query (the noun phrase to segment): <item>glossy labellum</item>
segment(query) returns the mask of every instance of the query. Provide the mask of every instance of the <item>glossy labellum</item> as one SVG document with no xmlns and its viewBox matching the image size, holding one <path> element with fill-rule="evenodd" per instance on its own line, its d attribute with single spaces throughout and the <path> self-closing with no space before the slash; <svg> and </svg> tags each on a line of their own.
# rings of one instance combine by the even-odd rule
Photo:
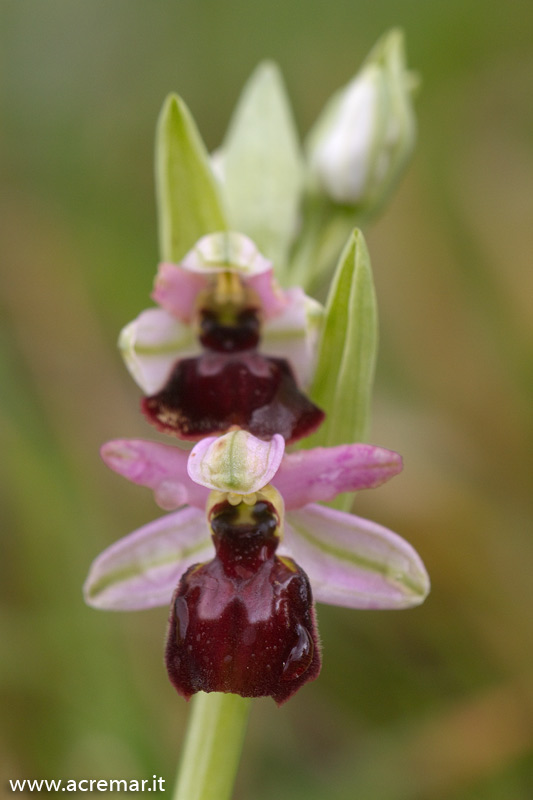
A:
<svg viewBox="0 0 533 800">
<path fill-rule="evenodd" d="M 224 432 L 236 425 L 262 438 L 268 438 L 279 432 L 289 443 L 313 432 L 323 420 L 325 414 L 299 390 L 292 370 L 287 360 L 265 356 L 255 350 L 259 340 L 259 318 L 257 310 L 252 307 L 234 309 L 229 303 L 219 307 L 203 308 L 200 313 L 200 340 L 205 349 L 201 356 L 179 360 L 172 370 L 164 387 L 157 393 L 143 399 L 142 408 L 149 421 L 165 433 L 172 433 L 184 439 L 197 440 L 203 437 Z"/>
<path fill-rule="evenodd" d="M 235 355 L 223 353 L 205 353 L 199 357 L 179 361 L 174 368 L 166 385 L 160 392 L 144 399 L 142 405 L 144 413 L 157 428 L 166 433 L 173 433 L 184 439 L 195 440 L 226 431 L 233 426 L 238 426 L 261 438 L 268 438 L 279 432 L 289 443 L 313 432 L 323 420 L 324 414 L 298 388 L 288 362 L 283 359 L 269 358 L 253 351 Z"/>
<path fill-rule="evenodd" d="M 279 704 L 284 703 L 301 685 L 318 677 L 321 663 L 311 590 L 307 576 L 292 559 L 277 557 L 280 520 L 273 504 L 259 496 L 249 506 L 244 501 L 235 506 L 224 500 L 213 507 L 210 520 L 216 555 L 212 560 L 192 567 L 183 575 L 172 601 L 166 652 L 166 662 L 170 680 L 180 694 L 187 698 L 196 692 L 230 692 L 246 697 L 271 696 Z"/>
</svg>

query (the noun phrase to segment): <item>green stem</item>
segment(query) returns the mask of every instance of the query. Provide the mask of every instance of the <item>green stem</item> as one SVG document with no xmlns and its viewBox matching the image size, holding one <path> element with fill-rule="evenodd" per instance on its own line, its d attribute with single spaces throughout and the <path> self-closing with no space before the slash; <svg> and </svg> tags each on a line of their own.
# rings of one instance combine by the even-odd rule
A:
<svg viewBox="0 0 533 800">
<path fill-rule="evenodd" d="M 182 756 L 174 800 L 230 800 L 239 763 L 250 706 L 250 700 L 233 694 L 215 693 L 206 694 L 200 691 L 193 699 L 190 719 Z"/>
<path fill-rule="evenodd" d="M 361 220 L 353 207 L 338 205 L 320 195 L 309 195 L 304 201 L 302 230 L 293 252 L 288 272 L 290 284 L 300 286 L 309 293 L 315 295 L 328 284 L 333 270 L 344 247 L 348 237 Z"/>
</svg>

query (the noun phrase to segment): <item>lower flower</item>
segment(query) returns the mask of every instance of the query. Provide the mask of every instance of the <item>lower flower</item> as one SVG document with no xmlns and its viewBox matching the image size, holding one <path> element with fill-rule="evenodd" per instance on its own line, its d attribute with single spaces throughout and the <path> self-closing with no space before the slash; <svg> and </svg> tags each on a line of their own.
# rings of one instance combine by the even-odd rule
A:
<svg viewBox="0 0 533 800">
<path fill-rule="evenodd" d="M 284 438 L 278 434 L 266 443 L 239 429 L 221 437 L 201 440 L 189 454 L 171 446 L 134 440 L 110 442 L 102 451 L 106 463 L 132 481 L 152 488 L 159 503 L 168 509 L 182 507 L 113 544 L 94 561 L 85 585 L 86 602 L 98 608 L 113 610 L 139 609 L 172 603 L 167 650 L 167 663 L 171 680 L 185 698 L 197 691 L 227 691 L 248 696 L 270 695 L 280 704 L 320 671 L 320 660 L 311 593 L 317 601 L 353 608 L 407 608 L 423 602 L 429 590 L 429 578 L 420 557 L 404 539 L 379 524 L 317 504 L 343 492 L 378 486 L 401 470 L 401 459 L 395 452 L 368 445 L 349 445 L 284 454 Z"/>
</svg>

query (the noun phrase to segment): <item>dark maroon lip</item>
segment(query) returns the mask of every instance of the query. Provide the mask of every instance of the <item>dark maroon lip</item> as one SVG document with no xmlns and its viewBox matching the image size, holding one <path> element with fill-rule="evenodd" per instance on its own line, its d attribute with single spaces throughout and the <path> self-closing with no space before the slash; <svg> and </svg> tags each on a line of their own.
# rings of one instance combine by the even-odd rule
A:
<svg viewBox="0 0 533 800">
<path fill-rule="evenodd" d="M 239 352 L 256 348 L 259 344 L 260 338 L 260 323 L 258 311 L 252 308 L 247 308 L 235 313 L 234 318 L 231 322 L 222 322 L 218 313 L 209 309 L 200 310 L 200 328 L 199 339 L 203 347 L 216 352 Z"/>
<path fill-rule="evenodd" d="M 170 679 L 178 692 L 187 699 L 196 692 L 231 692 L 246 697 L 271 696 L 279 705 L 290 698 L 302 685 L 318 676 L 322 664 L 310 584 L 303 570 L 289 558 L 279 559 L 275 553 L 279 540 L 276 533 L 278 519 L 268 504 L 260 501 L 251 510 L 228 506 L 221 509 L 212 521 L 215 556 L 211 561 L 191 567 L 182 577 L 172 600 L 166 649 L 166 664 Z"/>
<path fill-rule="evenodd" d="M 194 442 L 204 437 L 224 433 L 235 424 L 260 438 L 270 438 L 277 432 L 289 443 L 311 434 L 324 419 L 324 412 L 311 402 L 298 387 L 290 365 L 286 360 L 265 356 L 253 350 L 234 353 L 206 352 L 196 358 L 183 359 L 175 365 L 165 386 L 157 393 L 143 399 L 142 409 L 148 420 L 160 430 Z"/>
</svg>

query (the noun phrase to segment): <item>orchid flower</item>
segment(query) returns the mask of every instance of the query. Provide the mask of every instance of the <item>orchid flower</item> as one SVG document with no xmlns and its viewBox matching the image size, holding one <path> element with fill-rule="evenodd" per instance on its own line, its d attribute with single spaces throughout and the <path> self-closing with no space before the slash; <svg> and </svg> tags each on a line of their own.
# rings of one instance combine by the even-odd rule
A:
<svg viewBox="0 0 533 800">
<path fill-rule="evenodd" d="M 286 453 L 283 437 L 276 435 L 267 443 L 238 428 L 223 436 L 202 439 L 189 454 L 169 445 L 139 440 L 116 440 L 103 445 L 102 456 L 107 465 L 133 482 L 151 488 L 158 503 L 167 509 L 181 508 L 141 528 L 108 548 L 94 561 L 85 585 L 86 601 L 94 607 L 111 610 L 133 610 L 169 604 L 178 585 L 177 600 L 188 587 L 189 578 L 179 581 L 192 566 L 195 573 L 213 560 L 212 515 L 223 503 L 243 509 L 267 500 L 280 544 L 268 546 L 280 559 L 290 559 L 301 582 L 308 579 L 315 601 L 361 609 L 407 608 L 421 603 L 429 590 L 429 580 L 421 560 L 411 546 L 398 535 L 376 523 L 318 504 L 333 499 L 338 493 L 376 487 L 397 474 L 403 466 L 399 454 L 373 445 L 356 444 Z M 210 599 L 204 600 L 204 613 L 210 620 L 221 618 L 223 587 L 219 576 Z M 269 614 L 264 591 L 245 601 L 249 621 Z M 283 687 L 260 684 L 260 691 L 282 702 L 301 684 L 299 675 L 296 684 Z M 307 632 L 317 648 L 312 615 L 307 617 Z M 311 676 L 318 674 L 319 662 L 310 656 Z M 240 692 L 238 684 L 212 690 Z M 176 627 L 175 601 L 171 617 L 171 633 Z M 170 635 L 167 648 L 175 649 L 175 640 Z M 272 493 L 283 500 L 272 501 Z"/>
<path fill-rule="evenodd" d="M 126 364 L 140 387 L 149 395 L 143 402 L 143 410 L 150 421 L 163 431 L 193 440 L 240 425 L 265 438 L 281 432 L 289 442 L 316 430 L 324 415 L 301 391 L 311 380 L 315 364 L 317 339 L 323 312 L 322 305 L 306 296 L 298 287 L 283 292 L 275 281 L 271 263 L 262 256 L 248 236 L 233 232 L 221 232 L 204 236 L 179 264 L 161 263 L 152 295 L 161 308 L 146 310 L 122 331 L 119 342 Z"/>
</svg>

